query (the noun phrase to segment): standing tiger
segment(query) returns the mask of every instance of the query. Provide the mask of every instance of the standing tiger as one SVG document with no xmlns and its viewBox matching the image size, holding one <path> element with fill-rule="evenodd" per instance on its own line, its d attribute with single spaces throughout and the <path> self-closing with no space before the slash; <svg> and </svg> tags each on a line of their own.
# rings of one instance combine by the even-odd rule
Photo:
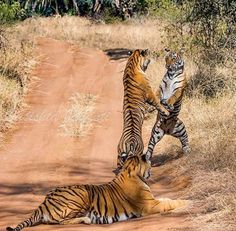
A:
<svg viewBox="0 0 236 231">
<path fill-rule="evenodd" d="M 150 175 L 151 166 L 150 161 L 146 159 L 146 155 L 134 156 L 128 158 L 121 171 L 111 182 L 101 185 L 78 185 L 63 187 L 59 187 L 49 193 L 42 204 L 35 210 L 30 218 L 22 222 L 15 228 L 7 227 L 6 231 L 19 231 L 24 228 L 41 224 L 77 224 L 82 223 L 91 224 L 109 224 L 115 222 L 127 220 L 133 218 L 172 210 L 185 205 L 187 201 L 183 200 L 159 199 L 155 199 L 152 194 L 149 186 L 146 182 Z"/>
<path fill-rule="evenodd" d="M 126 67 L 124 71 L 123 81 L 124 89 L 123 112 L 123 132 L 118 145 L 118 153 L 117 168 L 114 172 L 116 173 L 120 170 L 124 163 L 126 159 L 131 153 L 135 155 L 142 155 L 144 147 L 142 136 L 142 126 L 144 118 L 145 110 L 145 103 L 148 103 L 152 105 L 163 114 L 164 113 L 168 114 L 169 113 L 167 109 L 159 103 L 159 101 L 156 96 L 153 92 L 150 86 L 147 78 L 145 72 L 150 62 L 150 59 L 148 59 L 149 54 L 149 50 L 143 50 L 137 49 L 132 53 L 127 62 Z"/>
<path fill-rule="evenodd" d="M 165 58 L 167 71 L 162 80 L 160 86 L 158 93 L 160 97 L 161 103 L 170 113 L 168 117 L 163 117 L 161 113 L 157 115 L 156 123 L 153 128 L 150 140 L 148 146 L 147 154 L 150 159 L 152 156 L 153 150 L 155 146 L 162 138 L 166 134 L 171 135 L 179 139 L 182 145 L 183 152 L 186 153 L 190 152 L 188 141 L 188 137 L 186 129 L 184 124 L 178 117 L 181 107 L 182 99 L 185 87 L 187 86 L 186 76 L 184 73 L 183 49 L 180 50 L 179 53 L 166 49 L 167 53 Z"/>
</svg>

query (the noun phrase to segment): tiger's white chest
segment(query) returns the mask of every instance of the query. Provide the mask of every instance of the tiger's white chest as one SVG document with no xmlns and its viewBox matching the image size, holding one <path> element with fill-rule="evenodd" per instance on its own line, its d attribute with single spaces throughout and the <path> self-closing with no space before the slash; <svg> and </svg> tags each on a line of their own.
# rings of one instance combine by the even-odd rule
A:
<svg viewBox="0 0 236 231">
<path fill-rule="evenodd" d="M 173 94 L 175 89 L 175 85 L 174 81 L 171 80 L 165 76 L 161 83 L 160 87 L 162 88 L 161 95 L 161 99 L 169 99 Z"/>
</svg>

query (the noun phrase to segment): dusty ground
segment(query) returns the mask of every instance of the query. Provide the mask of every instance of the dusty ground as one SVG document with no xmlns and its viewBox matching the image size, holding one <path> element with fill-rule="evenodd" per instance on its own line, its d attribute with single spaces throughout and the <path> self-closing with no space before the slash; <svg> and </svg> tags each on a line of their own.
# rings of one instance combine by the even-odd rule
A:
<svg viewBox="0 0 236 231">
<path fill-rule="evenodd" d="M 41 61 L 33 73 L 35 77 L 30 87 L 30 91 L 26 99 L 27 106 L 16 126 L 15 130 L 8 135 L 4 147 L 0 152 L 0 230 L 4 230 L 5 226 L 14 226 L 26 218 L 39 205 L 47 191 L 56 186 L 89 183 L 102 183 L 110 180 L 115 176 L 112 172 L 116 165 L 117 147 L 122 128 L 122 100 L 123 96 L 122 73 L 125 64 L 124 60 L 111 61 L 102 51 L 91 49 L 82 49 L 64 42 L 40 38 L 38 42 L 38 48 L 37 52 Z M 69 99 L 76 91 L 98 95 L 98 100 L 96 106 L 96 114 L 106 113 L 107 118 L 99 123 L 86 138 L 77 139 L 64 136 L 59 129 L 68 106 Z M 57 226 L 43 225 L 31 228 L 31 230 L 117 230 L 125 229 L 130 230 L 156 230 L 161 231 L 189 227 L 187 216 L 181 213 L 172 213 L 164 215 L 156 215 L 126 222 L 122 222 L 110 225 L 95 225 Z M 174 177 L 171 169 L 155 167 L 150 181 L 155 197 L 164 197 L 177 198 L 179 190 L 185 186 L 187 182 L 185 178 L 173 181 Z"/>
</svg>

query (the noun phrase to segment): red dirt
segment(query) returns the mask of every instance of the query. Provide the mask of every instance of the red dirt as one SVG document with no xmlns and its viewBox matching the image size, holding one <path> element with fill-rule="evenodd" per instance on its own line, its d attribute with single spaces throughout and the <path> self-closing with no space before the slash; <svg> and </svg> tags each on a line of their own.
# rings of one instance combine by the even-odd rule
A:
<svg viewBox="0 0 236 231">
<path fill-rule="evenodd" d="M 31 212 L 39 205 L 48 191 L 56 186 L 65 185 L 91 183 L 103 183 L 110 180 L 115 176 L 112 172 L 116 165 L 117 146 L 122 130 L 122 110 L 123 94 L 122 77 L 125 61 L 111 61 L 102 51 L 91 49 L 81 49 L 71 44 L 41 37 L 37 42 L 37 53 L 42 57 L 33 74 L 36 76 L 30 86 L 30 91 L 26 98 L 27 107 L 22 113 L 22 117 L 16 124 L 16 129 L 7 137 L 5 145 L 0 151 L 1 160 L 0 165 L 0 230 L 5 230 L 5 226 L 14 226 L 28 217 Z M 68 106 L 69 98 L 76 92 L 90 93 L 99 96 L 96 106 L 96 114 L 106 113 L 107 118 L 94 128 L 86 138 L 72 138 L 64 136 L 59 129 Z M 128 230 L 173 230 L 187 226 L 186 215 L 179 213 L 171 213 L 163 215 L 159 214 L 139 219 L 107 225 L 80 225 L 68 226 L 42 225 L 30 228 L 30 230 L 106 230 L 120 230 L 124 228 Z M 155 197 L 165 197 L 176 198 L 177 192 L 183 185 L 169 183 L 168 173 L 155 168 L 151 182 Z"/>
</svg>

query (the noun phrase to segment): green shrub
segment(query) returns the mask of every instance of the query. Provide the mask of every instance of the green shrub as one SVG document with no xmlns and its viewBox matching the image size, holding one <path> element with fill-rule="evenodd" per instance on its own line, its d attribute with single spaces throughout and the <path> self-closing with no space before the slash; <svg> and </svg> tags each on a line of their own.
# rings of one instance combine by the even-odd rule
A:
<svg viewBox="0 0 236 231">
<path fill-rule="evenodd" d="M 25 12 L 21 7 L 19 1 L 15 0 L 0 0 L 0 22 L 1 24 L 11 22 L 17 20 L 19 20 L 25 17 Z"/>
<path fill-rule="evenodd" d="M 175 1 L 167 0 L 145 0 L 146 2 L 146 7 L 148 12 L 150 16 L 155 16 L 163 18 L 166 20 L 170 21 L 171 20 L 176 20 L 180 17 L 181 11 L 181 7 Z"/>
</svg>

